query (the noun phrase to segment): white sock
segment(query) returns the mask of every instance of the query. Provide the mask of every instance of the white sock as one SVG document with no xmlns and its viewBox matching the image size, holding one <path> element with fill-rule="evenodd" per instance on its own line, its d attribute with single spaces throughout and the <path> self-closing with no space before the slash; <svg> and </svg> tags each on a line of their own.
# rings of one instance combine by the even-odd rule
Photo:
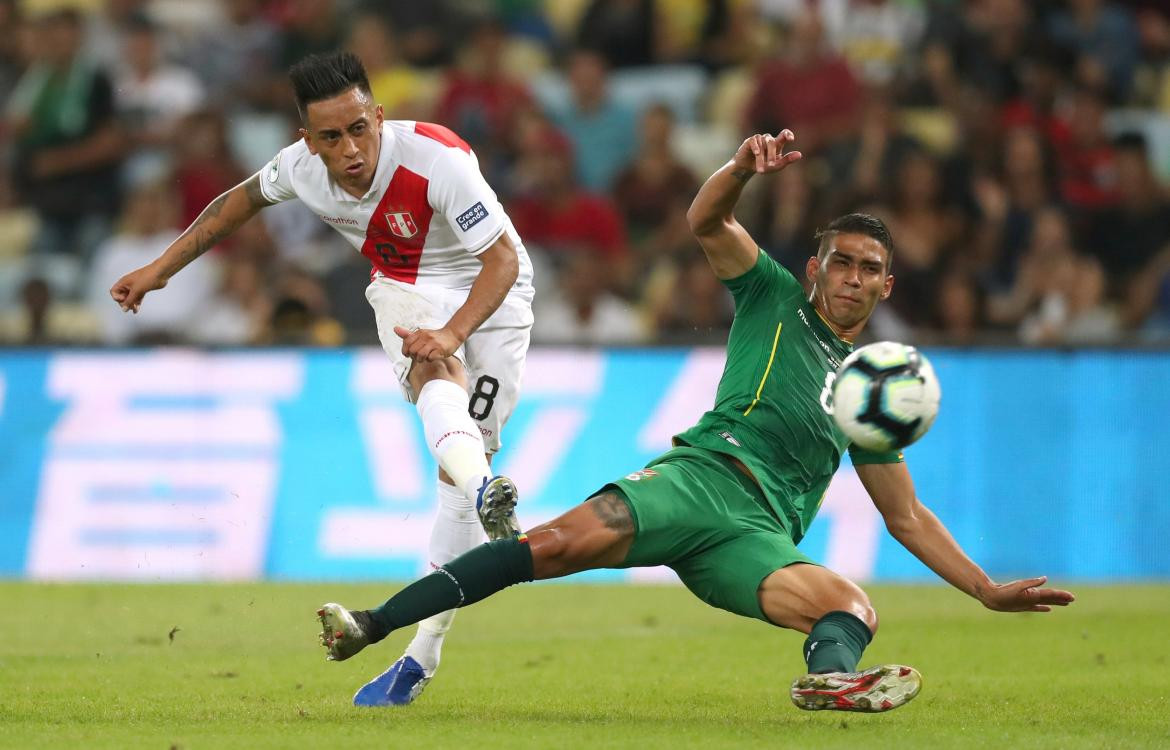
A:
<svg viewBox="0 0 1170 750">
<path fill-rule="evenodd" d="M 432 531 L 429 552 L 431 567 L 443 565 L 482 543 L 486 539 L 473 504 L 455 487 L 438 481 L 438 513 Z M 438 666 L 443 640 L 457 611 L 453 609 L 435 615 L 420 622 L 414 638 L 408 646 L 405 653 L 415 659 L 429 676 Z"/>
<path fill-rule="evenodd" d="M 481 434 L 468 412 L 469 401 L 467 393 L 461 386 L 446 380 L 430 380 L 420 389 L 416 405 L 423 424 L 429 450 L 438 463 L 465 497 L 474 504 L 480 487 L 491 475 Z"/>
</svg>

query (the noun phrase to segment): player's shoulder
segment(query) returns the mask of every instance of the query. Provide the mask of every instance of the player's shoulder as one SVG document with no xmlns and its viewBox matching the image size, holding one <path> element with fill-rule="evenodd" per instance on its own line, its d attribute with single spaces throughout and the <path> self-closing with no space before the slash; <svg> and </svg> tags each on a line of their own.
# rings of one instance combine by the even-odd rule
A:
<svg viewBox="0 0 1170 750">
<path fill-rule="evenodd" d="M 755 297 L 768 293 L 784 295 L 803 295 L 803 287 L 794 274 L 773 258 L 760 247 L 755 264 L 741 275 L 730 279 L 725 279 L 723 282 L 737 298 L 745 294 Z"/>
<path fill-rule="evenodd" d="M 417 159 L 433 163 L 444 156 L 457 155 L 470 155 L 472 151 L 470 145 L 452 130 L 442 125 L 422 121 L 388 120 L 383 123 L 384 131 L 391 135 L 391 141 L 400 161 L 406 162 Z"/>
</svg>

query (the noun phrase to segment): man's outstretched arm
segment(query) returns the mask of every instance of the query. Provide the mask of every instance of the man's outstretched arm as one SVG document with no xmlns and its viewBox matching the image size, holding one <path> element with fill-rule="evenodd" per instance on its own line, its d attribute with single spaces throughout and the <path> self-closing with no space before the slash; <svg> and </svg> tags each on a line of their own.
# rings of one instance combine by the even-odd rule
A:
<svg viewBox="0 0 1170 750">
<path fill-rule="evenodd" d="M 1073 594 L 1063 590 L 1040 588 L 1047 580 L 1044 576 L 997 584 L 974 562 L 968 557 L 937 517 L 917 499 L 908 469 L 904 463 L 856 465 L 858 476 L 884 519 L 887 529 L 899 542 L 948 583 L 977 599 L 989 609 L 1000 611 L 1049 611 L 1052 606 L 1064 606 L 1075 600 Z"/>
<path fill-rule="evenodd" d="M 795 138 L 791 130 L 783 130 L 777 138 L 766 134 L 753 135 L 743 142 L 731 160 L 712 175 L 699 190 L 687 213 L 690 228 L 700 243 L 717 277 L 721 279 L 736 278 L 751 269 L 757 261 L 758 245 L 734 217 L 733 211 L 745 185 L 753 175 L 777 172 L 802 157 L 799 151 L 783 153 L 784 146 Z"/>
<path fill-rule="evenodd" d="M 110 288 L 111 297 L 125 311 L 137 312 L 145 293 L 163 288 L 171 277 L 184 267 L 237 229 L 270 203 L 262 194 L 257 174 L 213 200 L 195 220 L 155 261 L 125 275 Z"/>
</svg>

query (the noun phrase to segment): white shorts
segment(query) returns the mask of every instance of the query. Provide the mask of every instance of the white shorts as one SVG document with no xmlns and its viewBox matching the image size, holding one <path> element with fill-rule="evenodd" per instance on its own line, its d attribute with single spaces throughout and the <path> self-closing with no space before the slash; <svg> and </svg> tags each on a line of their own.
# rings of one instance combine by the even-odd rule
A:
<svg viewBox="0 0 1170 750">
<path fill-rule="evenodd" d="M 501 305 L 464 343 L 455 353 L 468 374 L 469 412 L 481 431 L 487 453 L 496 453 L 501 446 L 500 432 L 511 415 L 518 400 L 533 320 L 530 304 L 518 295 L 509 294 Z M 442 327 L 466 300 L 467 292 L 428 286 L 421 287 L 378 276 L 367 288 L 366 297 L 374 310 L 380 343 L 391 360 L 405 397 L 413 404 L 417 397 L 407 380 L 413 361 L 401 353 L 402 340 L 394 332 L 394 327 L 437 329 Z"/>
</svg>

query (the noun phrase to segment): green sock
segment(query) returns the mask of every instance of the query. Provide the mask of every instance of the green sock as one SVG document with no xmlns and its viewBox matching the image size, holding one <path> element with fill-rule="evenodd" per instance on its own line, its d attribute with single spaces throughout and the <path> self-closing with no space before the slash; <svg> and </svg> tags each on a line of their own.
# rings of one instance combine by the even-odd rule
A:
<svg viewBox="0 0 1170 750">
<path fill-rule="evenodd" d="M 852 614 L 842 611 L 833 611 L 825 615 L 815 623 L 804 645 L 804 654 L 809 673 L 814 674 L 833 672 L 851 672 L 855 671 L 864 650 L 872 638 L 872 633 L 864 622 Z"/>
<path fill-rule="evenodd" d="M 526 534 L 515 538 L 492 541 L 475 548 L 408 586 L 377 608 L 368 610 L 361 619 L 368 626 L 371 642 L 380 641 L 392 631 L 418 622 L 441 612 L 475 603 L 513 584 L 533 580 L 533 561 Z"/>
</svg>

